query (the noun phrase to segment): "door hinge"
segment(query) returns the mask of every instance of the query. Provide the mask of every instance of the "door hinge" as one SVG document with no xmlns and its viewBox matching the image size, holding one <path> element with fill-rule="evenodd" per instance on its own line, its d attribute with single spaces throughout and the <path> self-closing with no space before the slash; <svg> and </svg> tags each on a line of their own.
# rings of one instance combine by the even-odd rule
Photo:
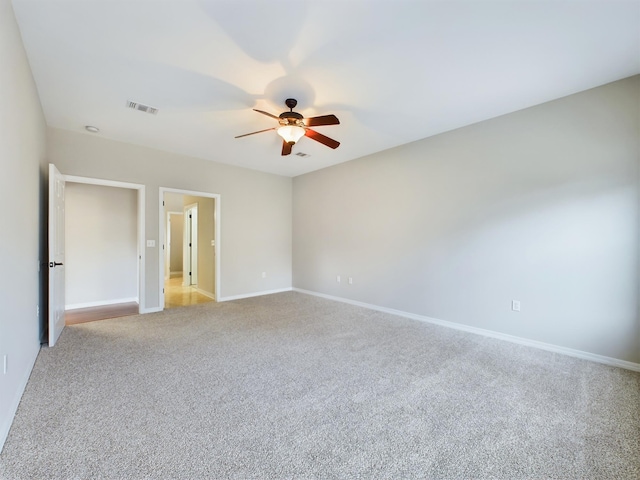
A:
<svg viewBox="0 0 640 480">
<path fill-rule="evenodd" d="M 163 203 L 163 206 L 165 206 L 165 202 L 163 201 L 162 205 Z"/>
<path fill-rule="evenodd" d="M 189 276 L 193 275 L 192 274 L 192 272 L 189 272 Z"/>
</svg>

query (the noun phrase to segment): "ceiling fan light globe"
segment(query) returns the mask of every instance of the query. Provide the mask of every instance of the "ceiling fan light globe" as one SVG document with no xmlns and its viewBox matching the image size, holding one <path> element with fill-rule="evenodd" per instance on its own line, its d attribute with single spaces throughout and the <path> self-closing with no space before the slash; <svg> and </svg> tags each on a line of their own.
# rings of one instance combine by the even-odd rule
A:
<svg viewBox="0 0 640 480">
<path fill-rule="evenodd" d="M 282 126 L 277 129 L 277 133 L 283 138 L 285 142 L 293 146 L 301 137 L 305 135 L 305 129 L 301 127 L 293 125 L 285 125 L 287 126 Z"/>
</svg>

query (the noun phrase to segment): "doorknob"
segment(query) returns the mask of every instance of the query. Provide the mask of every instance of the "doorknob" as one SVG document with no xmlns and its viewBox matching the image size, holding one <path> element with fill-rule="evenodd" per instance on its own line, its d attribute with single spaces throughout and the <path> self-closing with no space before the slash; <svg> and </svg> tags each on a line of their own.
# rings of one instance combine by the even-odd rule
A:
<svg viewBox="0 0 640 480">
<path fill-rule="evenodd" d="M 49 265 L 50 268 L 54 268 L 56 266 L 61 266 L 64 264 L 62 263 L 54 262 L 50 262 Z"/>
</svg>

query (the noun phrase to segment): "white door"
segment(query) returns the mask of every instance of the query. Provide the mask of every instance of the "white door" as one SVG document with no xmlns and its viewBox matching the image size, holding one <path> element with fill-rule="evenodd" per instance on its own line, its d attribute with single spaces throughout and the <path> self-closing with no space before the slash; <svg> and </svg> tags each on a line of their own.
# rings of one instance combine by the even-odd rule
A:
<svg viewBox="0 0 640 480">
<path fill-rule="evenodd" d="M 198 285 L 198 209 L 197 205 L 191 209 L 191 230 L 190 234 L 191 238 L 191 273 L 192 271 L 191 280 L 191 285 Z"/>
<path fill-rule="evenodd" d="M 49 269 L 48 314 L 49 348 L 54 346 L 65 325 L 64 315 L 65 303 L 65 275 L 64 271 L 65 249 L 65 181 L 63 176 L 53 164 L 49 164 L 49 198 L 48 237 Z"/>
<path fill-rule="evenodd" d="M 165 281 L 171 278 L 171 273 L 171 218 L 171 213 L 167 211 L 166 217 L 165 240 L 165 259 L 164 257 L 165 265 Z"/>
</svg>

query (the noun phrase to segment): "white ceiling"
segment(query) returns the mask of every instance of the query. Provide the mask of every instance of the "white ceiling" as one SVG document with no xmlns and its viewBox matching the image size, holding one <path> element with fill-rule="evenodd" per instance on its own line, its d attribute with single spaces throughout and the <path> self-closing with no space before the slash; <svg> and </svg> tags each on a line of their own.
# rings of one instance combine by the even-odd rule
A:
<svg viewBox="0 0 640 480">
<path fill-rule="evenodd" d="M 640 73 L 640 0 L 553 1 L 300 0 L 12 0 L 48 125 L 87 134 L 84 125 L 96 125 L 103 137 L 288 176 L 294 176 L 353 159 Z M 342 124 L 315 128 L 342 143 L 336 151 L 303 137 L 292 152 L 306 152 L 310 157 L 280 156 L 281 141 L 274 131 L 238 139 L 234 136 L 274 126 L 275 121 L 250 109 L 256 108 L 279 114 L 287 97 L 298 98 L 298 111 L 306 116 L 336 114 Z M 128 99 L 160 108 L 156 116 L 124 108 Z"/>
</svg>

